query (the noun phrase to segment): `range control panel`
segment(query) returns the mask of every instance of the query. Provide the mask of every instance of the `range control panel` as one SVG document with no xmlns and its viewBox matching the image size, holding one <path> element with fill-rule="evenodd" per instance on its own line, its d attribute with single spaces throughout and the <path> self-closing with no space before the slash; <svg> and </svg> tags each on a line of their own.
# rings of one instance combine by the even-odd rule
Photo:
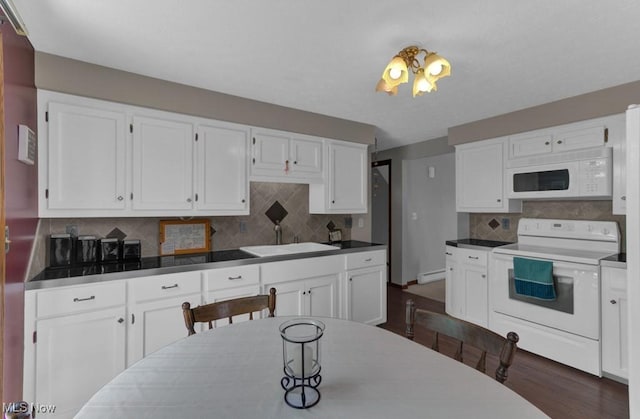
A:
<svg viewBox="0 0 640 419">
<path fill-rule="evenodd" d="M 542 219 L 523 218 L 519 220 L 518 229 L 518 236 L 525 236 L 548 237 L 600 241 L 615 242 L 619 242 L 619 230 L 616 222 L 608 221 L 574 220 Z"/>
</svg>

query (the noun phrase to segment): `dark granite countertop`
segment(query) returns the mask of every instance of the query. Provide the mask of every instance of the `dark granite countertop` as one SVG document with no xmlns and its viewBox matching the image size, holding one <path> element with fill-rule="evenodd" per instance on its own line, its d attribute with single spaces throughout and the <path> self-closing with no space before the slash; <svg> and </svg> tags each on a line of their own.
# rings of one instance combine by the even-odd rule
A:
<svg viewBox="0 0 640 419">
<path fill-rule="evenodd" d="M 173 256 L 147 257 L 134 261 L 126 261 L 106 263 L 99 263 L 81 266 L 47 268 L 25 284 L 25 289 L 36 289 L 103 281 L 186 271 L 210 269 L 293 259 L 297 259 L 372 250 L 387 247 L 380 244 L 351 240 L 338 243 L 330 243 L 338 249 L 324 251 L 265 257 L 258 257 L 238 249 L 226 250 L 197 254 Z"/>
<path fill-rule="evenodd" d="M 508 242 L 488 240 L 477 239 L 465 238 L 467 239 L 447 240 L 446 245 L 457 247 L 465 247 L 470 248 L 477 247 L 488 248 L 492 248 L 510 244 L 513 242 Z"/>
<path fill-rule="evenodd" d="M 605 258 L 600 261 L 601 266 L 605 266 L 616 267 L 626 269 L 626 253 L 619 253 Z"/>
</svg>

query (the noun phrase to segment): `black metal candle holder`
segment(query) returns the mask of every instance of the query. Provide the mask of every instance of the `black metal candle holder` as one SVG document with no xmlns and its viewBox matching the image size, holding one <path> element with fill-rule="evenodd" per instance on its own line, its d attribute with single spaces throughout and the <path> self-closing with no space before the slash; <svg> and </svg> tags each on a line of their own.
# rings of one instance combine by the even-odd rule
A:
<svg viewBox="0 0 640 419">
<path fill-rule="evenodd" d="M 323 334 L 325 326 L 322 322 L 312 319 L 304 319 L 293 319 L 281 324 L 280 330 L 283 341 L 283 368 L 284 376 L 281 380 L 281 385 L 285 392 L 284 399 L 289 406 L 300 409 L 305 409 L 316 405 L 320 399 L 320 393 L 317 388 L 320 384 L 322 379 L 320 374 L 321 370 L 320 360 L 319 341 Z"/>
</svg>

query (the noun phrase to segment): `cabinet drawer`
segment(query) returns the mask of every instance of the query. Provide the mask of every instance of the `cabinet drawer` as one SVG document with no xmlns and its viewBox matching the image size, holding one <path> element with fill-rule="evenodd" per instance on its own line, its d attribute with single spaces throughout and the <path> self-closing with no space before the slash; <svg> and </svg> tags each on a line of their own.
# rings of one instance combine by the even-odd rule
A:
<svg viewBox="0 0 640 419">
<path fill-rule="evenodd" d="M 207 290 L 212 291 L 251 285 L 257 285 L 259 282 L 259 265 L 251 265 L 247 266 L 242 266 L 210 270 L 203 273 Z"/>
<path fill-rule="evenodd" d="M 138 302 L 189 294 L 201 292 L 200 272 L 199 271 L 189 272 L 161 275 L 129 279 L 129 283 L 133 301 Z"/>
<path fill-rule="evenodd" d="M 487 267 L 487 251 L 459 248 L 458 249 L 456 256 L 458 262 L 465 264 Z"/>
<path fill-rule="evenodd" d="M 44 291 L 39 291 L 37 295 L 37 311 L 36 316 L 40 318 L 45 317 L 70 314 L 84 311 L 124 305 L 126 300 L 126 294 L 125 281 L 114 281 L 107 284 L 92 284 L 67 287 Z"/>
<path fill-rule="evenodd" d="M 346 263 L 346 269 L 348 270 L 361 268 L 370 266 L 383 265 L 386 263 L 386 253 L 383 249 L 379 251 L 355 253 L 345 255 Z"/>
</svg>

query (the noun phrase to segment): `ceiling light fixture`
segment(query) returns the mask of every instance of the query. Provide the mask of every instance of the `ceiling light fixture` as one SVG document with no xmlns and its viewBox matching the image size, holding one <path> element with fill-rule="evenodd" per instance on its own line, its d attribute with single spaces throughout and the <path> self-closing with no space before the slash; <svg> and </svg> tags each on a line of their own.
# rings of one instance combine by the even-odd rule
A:
<svg viewBox="0 0 640 419">
<path fill-rule="evenodd" d="M 396 95 L 400 84 L 408 82 L 409 76 L 409 69 L 414 74 L 413 93 L 413 97 L 420 96 L 425 92 L 429 92 L 437 90 L 436 81 L 443 77 L 450 76 L 451 66 L 447 60 L 433 52 L 428 51 L 415 46 L 409 46 L 400 51 L 389 63 L 385 69 L 379 82 L 376 87 L 376 91 L 381 91 L 386 92 L 390 95 Z M 421 66 L 417 56 L 424 53 L 424 64 Z"/>
<path fill-rule="evenodd" d="M 23 22 L 11 0 L 0 0 L 0 8 L 3 12 L 6 17 L 10 22 L 14 29 L 18 35 L 27 36 L 28 32 Z"/>
</svg>

